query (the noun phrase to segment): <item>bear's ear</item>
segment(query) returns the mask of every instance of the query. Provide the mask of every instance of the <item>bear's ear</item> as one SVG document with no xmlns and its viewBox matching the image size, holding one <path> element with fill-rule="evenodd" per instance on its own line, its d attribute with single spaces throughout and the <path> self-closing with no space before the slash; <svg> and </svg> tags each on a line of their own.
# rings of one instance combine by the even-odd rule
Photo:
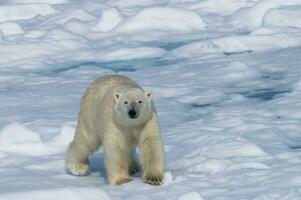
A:
<svg viewBox="0 0 301 200">
<path fill-rule="evenodd" d="M 116 92 L 114 92 L 113 96 L 114 94 L 114 98 L 117 102 L 119 100 L 121 96 L 120 93 Z"/>
<path fill-rule="evenodd" d="M 148 99 L 152 99 L 153 95 L 152 92 L 145 92 L 145 94 Z"/>
</svg>

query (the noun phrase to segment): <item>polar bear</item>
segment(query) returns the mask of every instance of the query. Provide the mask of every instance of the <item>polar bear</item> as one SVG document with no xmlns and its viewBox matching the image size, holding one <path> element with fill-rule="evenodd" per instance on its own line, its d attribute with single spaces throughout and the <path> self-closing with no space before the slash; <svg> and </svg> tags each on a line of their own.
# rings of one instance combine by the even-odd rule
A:
<svg viewBox="0 0 301 200">
<path fill-rule="evenodd" d="M 74 139 L 69 146 L 66 157 L 66 166 L 70 173 L 74 175 L 86 175 L 89 171 L 89 162 L 88 157 L 103 145 L 104 149 L 104 158 L 108 181 L 112 185 L 119 185 L 133 180 L 128 176 L 133 174 L 139 170 L 139 165 L 135 162 L 134 155 L 136 147 L 139 146 L 140 156 L 140 161 L 143 172 L 143 178 L 144 182 L 152 185 L 158 185 L 162 184 L 164 167 L 164 149 L 159 130 L 157 114 L 152 98 L 152 93 L 146 92 L 134 81 L 124 76 L 116 75 L 109 75 L 101 78 L 92 83 L 86 91 L 81 101 L 79 117 Z"/>
</svg>

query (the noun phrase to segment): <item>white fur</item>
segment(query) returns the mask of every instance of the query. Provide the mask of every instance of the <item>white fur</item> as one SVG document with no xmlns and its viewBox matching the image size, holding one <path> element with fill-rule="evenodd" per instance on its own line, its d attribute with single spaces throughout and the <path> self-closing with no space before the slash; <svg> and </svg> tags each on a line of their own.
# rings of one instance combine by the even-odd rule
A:
<svg viewBox="0 0 301 200">
<path fill-rule="evenodd" d="M 97 150 L 102 144 L 104 147 L 104 157 L 108 180 L 111 185 L 120 184 L 130 181 L 129 172 L 134 171 L 138 168 L 134 161 L 133 152 L 138 144 L 141 156 L 140 160 L 143 171 L 143 178 L 146 183 L 157 185 L 162 183 L 164 166 L 164 152 L 157 120 L 157 114 L 152 99 L 152 94 L 144 92 L 142 88 L 134 81 L 126 77 L 117 75 L 112 75 L 103 77 L 93 82 L 87 90 L 82 98 L 77 128 L 74 138 L 69 147 L 66 158 L 66 165 L 70 172 L 75 175 L 86 175 L 89 171 L 89 164 L 88 157 Z M 131 119 L 128 114 L 128 110 L 131 105 L 140 110 L 138 119 Z"/>
</svg>

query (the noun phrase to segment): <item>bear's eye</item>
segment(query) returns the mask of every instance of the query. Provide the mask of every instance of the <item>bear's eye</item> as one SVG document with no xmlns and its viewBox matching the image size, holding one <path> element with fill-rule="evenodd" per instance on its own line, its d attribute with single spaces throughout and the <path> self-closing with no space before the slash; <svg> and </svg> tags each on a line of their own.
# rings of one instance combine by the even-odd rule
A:
<svg viewBox="0 0 301 200">
<path fill-rule="evenodd" d="M 137 102 L 140 104 L 143 102 L 141 100 Z"/>
<path fill-rule="evenodd" d="M 128 104 L 127 100 L 126 102 L 125 100 L 124 104 Z"/>
</svg>

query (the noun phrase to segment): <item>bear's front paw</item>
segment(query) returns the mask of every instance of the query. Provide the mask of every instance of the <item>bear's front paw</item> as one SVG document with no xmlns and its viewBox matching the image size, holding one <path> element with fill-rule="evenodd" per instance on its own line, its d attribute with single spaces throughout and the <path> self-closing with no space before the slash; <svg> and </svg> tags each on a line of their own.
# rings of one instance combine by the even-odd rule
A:
<svg viewBox="0 0 301 200">
<path fill-rule="evenodd" d="M 71 163 L 69 164 L 68 165 L 68 169 L 69 171 L 72 175 L 81 176 L 87 175 L 89 172 L 89 166 L 88 164 L 76 163 Z"/>
<path fill-rule="evenodd" d="M 112 180 L 111 181 L 111 185 L 120 185 L 126 183 L 127 183 L 133 180 L 134 179 L 132 179 L 128 177 L 120 177 L 116 178 Z"/>
<path fill-rule="evenodd" d="M 163 182 L 163 175 L 156 175 L 158 176 L 150 175 L 145 175 L 144 178 L 144 183 L 147 183 L 151 185 L 157 186 L 162 184 Z"/>
</svg>

